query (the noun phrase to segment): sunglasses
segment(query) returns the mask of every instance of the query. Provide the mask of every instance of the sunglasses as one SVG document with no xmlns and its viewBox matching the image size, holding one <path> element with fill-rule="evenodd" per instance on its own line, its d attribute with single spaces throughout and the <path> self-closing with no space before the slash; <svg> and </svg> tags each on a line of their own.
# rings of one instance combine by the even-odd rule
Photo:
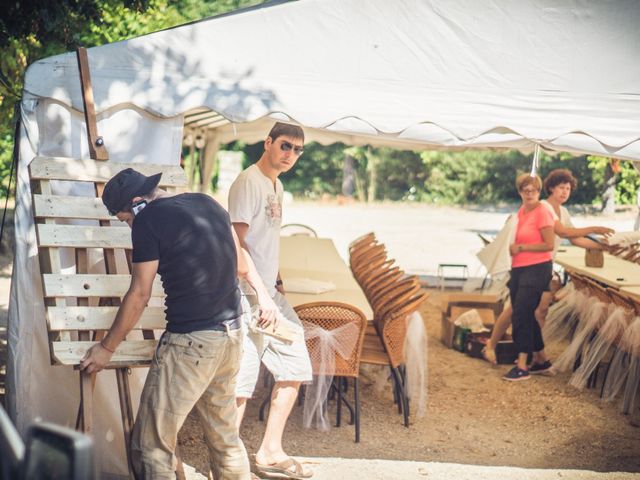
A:
<svg viewBox="0 0 640 480">
<path fill-rule="evenodd" d="M 292 150 L 296 156 L 301 156 L 304 151 L 303 147 L 297 146 L 295 146 L 289 142 L 285 141 L 281 141 L 283 142 L 280 145 L 280 149 L 284 152 L 288 152 Z"/>
<path fill-rule="evenodd" d="M 535 189 L 524 189 L 520 190 L 520 193 L 527 195 L 535 194 L 540 192 L 539 190 Z"/>
</svg>

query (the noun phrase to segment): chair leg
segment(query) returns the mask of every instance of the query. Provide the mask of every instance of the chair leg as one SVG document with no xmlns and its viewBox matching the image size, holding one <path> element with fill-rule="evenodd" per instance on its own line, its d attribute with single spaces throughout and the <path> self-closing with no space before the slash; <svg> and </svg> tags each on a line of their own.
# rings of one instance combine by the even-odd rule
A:
<svg viewBox="0 0 640 480">
<path fill-rule="evenodd" d="M 359 388 L 359 380 L 356 376 L 354 379 L 354 392 L 355 414 L 355 443 L 360 443 L 360 411 Z"/>
<path fill-rule="evenodd" d="M 274 383 L 272 383 L 270 390 L 269 388 L 269 393 L 262 403 L 259 410 L 259 419 L 260 421 L 264 421 L 266 408 L 270 406 L 270 401 L 272 393 L 273 393 Z"/>
<path fill-rule="evenodd" d="M 640 386 L 640 358 L 631 358 L 629 370 L 623 398 L 622 413 L 626 415 L 632 412 L 635 404 L 635 398 L 638 393 L 638 390 Z"/>
<path fill-rule="evenodd" d="M 402 403 L 403 403 L 401 391 L 401 382 L 400 378 L 399 373 L 395 368 L 390 367 L 392 372 L 394 388 L 394 403 L 396 403 L 398 407 L 398 413 L 401 414 L 402 412 Z"/>
<path fill-rule="evenodd" d="M 600 397 L 602 400 L 604 393 L 604 389 L 613 360 L 616 356 L 618 351 L 617 346 L 614 350 L 610 360 L 605 370 L 604 377 L 602 381 L 602 384 L 600 393 Z"/>
<path fill-rule="evenodd" d="M 389 378 L 391 379 L 393 387 L 392 389 L 393 397 L 394 404 L 398 404 L 398 397 L 397 386 L 396 386 L 394 377 L 393 372 L 391 367 L 389 367 L 391 372 L 391 374 Z"/>
<path fill-rule="evenodd" d="M 403 382 L 402 381 L 400 371 L 396 368 L 392 368 L 392 369 L 398 390 L 399 400 L 400 400 L 399 405 L 400 413 L 403 413 L 404 419 L 404 424 L 407 428 L 409 425 L 408 404 L 408 400 Z"/>
<path fill-rule="evenodd" d="M 333 380 L 338 384 L 336 389 L 337 393 L 337 400 L 336 421 L 336 427 L 340 427 L 341 425 L 342 398 L 342 385 L 341 387 L 342 378 L 337 377 Z"/>
<path fill-rule="evenodd" d="M 406 367 L 406 365 L 401 365 L 400 367 L 400 371 L 404 388 L 405 396 L 405 410 L 408 418 L 410 415 L 410 399 L 408 395 L 407 388 Z"/>
</svg>

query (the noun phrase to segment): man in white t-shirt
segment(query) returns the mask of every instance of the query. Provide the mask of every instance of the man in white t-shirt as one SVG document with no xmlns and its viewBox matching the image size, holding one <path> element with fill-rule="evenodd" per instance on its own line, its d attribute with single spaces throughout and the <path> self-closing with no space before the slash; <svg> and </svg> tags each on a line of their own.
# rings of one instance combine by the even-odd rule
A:
<svg viewBox="0 0 640 480">
<path fill-rule="evenodd" d="M 253 331 L 248 327 L 244 342 L 244 352 L 237 381 L 236 394 L 240 425 L 245 409 L 247 399 L 252 396 L 258 377 L 261 360 L 273 375 L 275 380 L 265 434 L 255 458 L 256 467 L 262 473 L 283 475 L 289 478 L 307 478 L 313 475 L 283 451 L 282 436 L 286 422 L 297 397 L 300 383 L 312 381 L 312 369 L 300 321 L 295 312 L 284 297 L 284 286 L 279 274 L 279 251 L 282 214 L 283 186 L 277 176 L 293 167 L 303 151 L 304 133 L 300 127 L 279 122 L 274 125 L 264 143 L 264 152 L 258 162 L 244 170 L 232 184 L 229 194 L 229 212 L 232 223 L 243 247 L 248 251 L 265 286 L 279 309 L 277 322 L 287 322 L 288 329 L 298 332 L 297 338 L 291 343 L 286 343 L 274 337 Z M 245 322 L 250 323 L 250 315 L 245 315 Z"/>
</svg>

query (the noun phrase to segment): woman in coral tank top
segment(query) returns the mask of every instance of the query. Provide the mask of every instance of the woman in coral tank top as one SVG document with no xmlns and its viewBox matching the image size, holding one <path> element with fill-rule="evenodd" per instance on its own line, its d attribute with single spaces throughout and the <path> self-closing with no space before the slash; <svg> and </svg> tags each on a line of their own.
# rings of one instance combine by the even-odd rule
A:
<svg viewBox="0 0 640 480">
<path fill-rule="evenodd" d="M 529 367 L 527 363 L 528 356 L 535 353 L 535 361 L 531 368 L 536 367 L 536 363 L 547 362 L 544 352 L 544 346 L 540 326 L 535 317 L 535 311 L 542 295 L 548 288 L 552 273 L 552 255 L 555 240 L 554 229 L 555 221 L 550 211 L 540 203 L 540 192 L 542 185 L 540 177 L 523 174 L 516 179 L 516 186 L 522 200 L 522 205 L 517 213 L 518 221 L 514 242 L 509 246 L 512 259 L 512 267 L 508 284 L 513 310 L 512 325 L 514 342 L 518 353 L 517 364 L 503 378 L 509 381 L 520 381 L 530 378 Z"/>
</svg>

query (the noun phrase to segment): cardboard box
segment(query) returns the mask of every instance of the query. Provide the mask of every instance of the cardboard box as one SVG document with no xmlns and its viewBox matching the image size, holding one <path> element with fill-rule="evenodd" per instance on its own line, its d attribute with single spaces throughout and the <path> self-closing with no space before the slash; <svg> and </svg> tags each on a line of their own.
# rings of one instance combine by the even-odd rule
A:
<svg viewBox="0 0 640 480">
<path fill-rule="evenodd" d="M 494 311 L 496 318 L 503 309 L 503 304 L 498 295 L 494 294 L 471 293 L 461 292 L 452 292 L 441 295 L 441 308 L 442 312 L 446 312 L 450 304 L 469 303 L 476 304 L 481 307 L 492 308 Z"/>
<path fill-rule="evenodd" d="M 477 305 L 475 302 L 453 302 L 448 304 L 447 310 L 442 312 L 441 327 L 441 342 L 449 348 L 453 348 L 453 343 L 455 327 L 454 321 L 462 314 L 471 309 L 476 309 L 482 319 L 483 323 L 490 330 L 495 322 L 496 316 L 495 311 L 492 306 L 488 306 L 484 304 Z"/>
</svg>

